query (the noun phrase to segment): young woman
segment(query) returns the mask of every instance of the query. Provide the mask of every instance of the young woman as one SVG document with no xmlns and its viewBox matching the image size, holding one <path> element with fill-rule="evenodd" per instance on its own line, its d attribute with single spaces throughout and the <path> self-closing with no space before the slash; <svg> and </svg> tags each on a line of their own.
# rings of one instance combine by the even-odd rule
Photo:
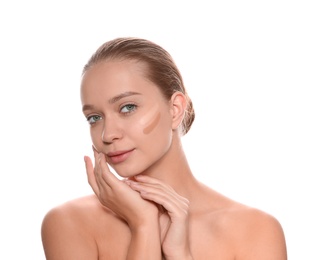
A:
<svg viewBox="0 0 316 260">
<path fill-rule="evenodd" d="M 186 92 L 181 75 L 172 58 L 163 48 L 148 40 L 135 38 L 117 38 L 102 45 L 94 54 L 84 68 L 81 87 L 81 96 L 83 112 L 90 126 L 94 155 L 93 161 L 88 157 L 84 157 L 89 184 L 94 191 L 93 195 L 76 199 L 54 208 L 47 213 L 42 224 L 42 240 L 47 260 L 88 260 L 99 259 L 114 260 L 133 259 L 138 260 L 165 259 L 184 260 L 188 259 L 233 260 L 287 260 L 285 239 L 281 225 L 274 217 L 260 210 L 243 205 L 220 194 L 198 181 L 192 173 L 181 144 L 181 137 L 187 133 L 194 120 L 194 111 L 191 101 Z M 109 169 L 108 164 L 122 178 L 118 179 Z"/>
</svg>

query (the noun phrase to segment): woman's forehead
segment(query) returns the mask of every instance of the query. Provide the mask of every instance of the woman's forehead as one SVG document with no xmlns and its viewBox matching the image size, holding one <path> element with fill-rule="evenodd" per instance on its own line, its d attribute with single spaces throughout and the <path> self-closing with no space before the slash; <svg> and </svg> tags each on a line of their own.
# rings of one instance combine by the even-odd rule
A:
<svg viewBox="0 0 316 260">
<path fill-rule="evenodd" d="M 115 98 L 114 97 L 123 93 L 131 92 L 138 93 L 142 95 L 151 95 L 157 97 L 162 94 L 159 87 L 145 77 L 142 69 L 143 65 L 142 64 L 123 60 L 125 61 L 109 61 L 97 64 L 89 68 L 83 76 L 81 84 L 81 94 L 85 96 L 98 95 L 102 95 L 106 96 L 110 99 Z"/>
</svg>

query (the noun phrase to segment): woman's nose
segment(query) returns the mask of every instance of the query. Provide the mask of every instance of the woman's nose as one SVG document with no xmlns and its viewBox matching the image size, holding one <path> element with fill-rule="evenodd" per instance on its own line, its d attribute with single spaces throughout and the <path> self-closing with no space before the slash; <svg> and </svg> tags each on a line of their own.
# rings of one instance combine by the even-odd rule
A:
<svg viewBox="0 0 316 260">
<path fill-rule="evenodd" d="M 122 130 L 122 129 L 117 121 L 112 119 L 113 120 L 107 119 L 109 120 L 104 120 L 104 124 L 102 134 L 102 141 L 105 143 L 111 143 L 116 140 L 119 139 L 121 139 L 123 135 Z"/>
</svg>

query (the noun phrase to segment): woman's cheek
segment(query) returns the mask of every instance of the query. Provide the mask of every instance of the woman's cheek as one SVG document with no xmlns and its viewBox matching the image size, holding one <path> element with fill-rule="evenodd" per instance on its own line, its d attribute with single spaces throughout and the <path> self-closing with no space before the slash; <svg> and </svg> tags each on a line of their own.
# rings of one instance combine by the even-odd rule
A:
<svg viewBox="0 0 316 260">
<path fill-rule="evenodd" d="M 156 106 L 152 108 L 140 118 L 140 126 L 142 129 L 142 133 L 146 135 L 150 134 L 157 126 L 159 123 L 161 115 L 159 111 L 159 107 L 157 106 Z"/>
<path fill-rule="evenodd" d="M 97 127 L 93 126 L 90 129 L 90 134 L 92 143 L 94 147 L 98 152 L 99 149 L 98 148 L 102 142 L 102 131 L 100 131 Z"/>
<path fill-rule="evenodd" d="M 146 134 L 146 135 L 151 133 L 157 126 L 160 120 L 160 116 L 161 116 L 159 112 L 151 118 L 144 127 L 143 129 L 143 133 Z"/>
</svg>

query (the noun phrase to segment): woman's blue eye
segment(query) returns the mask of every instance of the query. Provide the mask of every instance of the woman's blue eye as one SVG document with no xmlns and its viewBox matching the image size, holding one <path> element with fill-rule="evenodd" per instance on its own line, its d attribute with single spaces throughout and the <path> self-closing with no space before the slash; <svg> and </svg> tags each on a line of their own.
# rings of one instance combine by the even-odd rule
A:
<svg viewBox="0 0 316 260">
<path fill-rule="evenodd" d="M 91 125 L 102 119 L 102 117 L 98 115 L 92 115 L 94 116 L 89 116 L 87 119 L 88 123 Z"/>
<path fill-rule="evenodd" d="M 132 104 L 128 104 L 124 106 L 123 106 L 120 111 L 120 112 L 125 113 L 129 113 L 135 110 L 136 109 L 136 105 Z"/>
</svg>

